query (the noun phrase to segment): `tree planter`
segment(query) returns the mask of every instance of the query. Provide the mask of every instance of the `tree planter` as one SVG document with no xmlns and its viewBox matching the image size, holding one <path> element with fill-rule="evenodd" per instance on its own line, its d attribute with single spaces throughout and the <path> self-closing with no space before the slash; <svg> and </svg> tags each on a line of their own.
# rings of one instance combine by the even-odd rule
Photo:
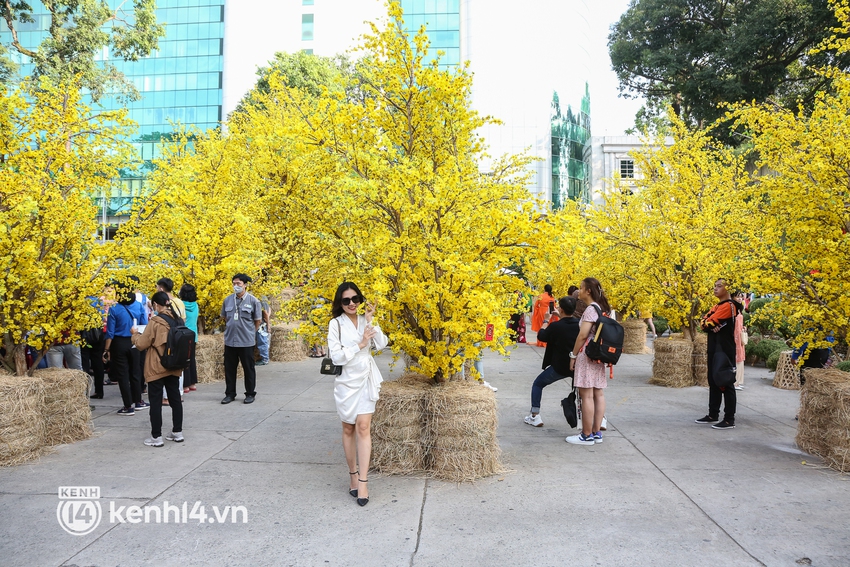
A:
<svg viewBox="0 0 850 567">
<path fill-rule="evenodd" d="M 654 346 L 653 375 L 649 382 L 651 384 L 678 388 L 692 386 L 694 382 L 693 373 L 693 342 L 686 339 L 679 338 L 677 339 L 659 339 L 655 341 Z"/>
<path fill-rule="evenodd" d="M 707 354 L 707 335 L 698 332 L 694 341 L 693 354 L 693 385 L 708 387 L 708 382 L 707 371 L 708 367 Z"/>
<path fill-rule="evenodd" d="M 71 443 L 92 437 L 93 427 L 88 395 L 90 378 L 84 371 L 61 368 L 48 368 L 34 371 L 34 376 L 44 382 L 44 401 L 42 412 L 45 429 L 45 444 L 52 445 Z"/>
<path fill-rule="evenodd" d="M 297 324 L 282 324 L 271 327 L 269 351 L 269 357 L 271 361 L 280 362 L 290 362 L 299 361 L 307 358 L 309 349 L 307 344 L 304 339 L 298 336 L 294 335 L 293 331 L 299 326 Z"/>
<path fill-rule="evenodd" d="M 491 390 L 471 381 L 457 381 L 434 385 L 432 380 L 420 374 L 407 374 L 396 381 L 384 382 L 372 421 L 373 433 L 372 465 L 375 470 L 389 474 L 420 474 L 456 482 L 470 481 L 503 471 L 496 433 L 497 420 L 495 396 Z"/>
<path fill-rule="evenodd" d="M 842 472 L 850 472 L 850 374 L 836 369 L 805 369 L 806 380 L 801 392 L 801 404 L 796 442 L 802 450 L 822 457 L 828 466 Z"/>
<path fill-rule="evenodd" d="M 647 329 L 645 323 L 639 319 L 628 319 L 623 322 L 624 334 L 623 354 L 644 354 L 646 351 L 646 337 Z"/>
<path fill-rule="evenodd" d="M 45 423 L 43 418 L 44 396 L 44 381 L 38 377 L 2 375 L 0 379 L 0 466 L 11 466 L 26 462 L 37 458 L 45 452 Z"/>
<path fill-rule="evenodd" d="M 784 351 L 780 354 L 774 379 L 772 385 L 778 389 L 797 390 L 801 389 L 799 368 L 796 363 L 791 358 L 793 350 Z"/>
<path fill-rule="evenodd" d="M 198 376 L 198 383 L 212 383 L 224 381 L 224 334 L 214 334 L 212 335 L 200 335 L 196 344 L 196 364 Z M 244 373 L 241 364 L 237 368 L 237 379 L 244 379 Z"/>
</svg>

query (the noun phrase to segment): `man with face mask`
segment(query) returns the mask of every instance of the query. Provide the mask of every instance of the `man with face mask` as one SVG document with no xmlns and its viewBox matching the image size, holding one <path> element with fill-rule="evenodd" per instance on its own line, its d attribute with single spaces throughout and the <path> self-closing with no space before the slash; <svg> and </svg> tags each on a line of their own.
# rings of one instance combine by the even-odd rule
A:
<svg viewBox="0 0 850 567">
<path fill-rule="evenodd" d="M 262 307 L 259 300 L 247 292 L 247 285 L 252 279 L 242 272 L 234 276 L 232 280 L 234 293 L 225 298 L 220 316 L 225 319 L 226 324 L 224 333 L 225 345 L 224 359 L 226 390 L 222 404 L 228 404 L 236 399 L 236 376 L 238 365 L 241 362 L 244 373 L 245 389 L 245 404 L 253 403 L 256 394 L 255 389 L 256 378 L 254 362 L 254 349 L 256 342 L 256 333 L 262 323 Z"/>
</svg>

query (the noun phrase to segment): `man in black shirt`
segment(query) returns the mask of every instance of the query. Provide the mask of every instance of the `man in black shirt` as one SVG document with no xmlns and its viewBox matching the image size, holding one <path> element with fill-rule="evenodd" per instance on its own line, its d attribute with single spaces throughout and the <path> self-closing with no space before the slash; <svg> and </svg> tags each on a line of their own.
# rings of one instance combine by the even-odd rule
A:
<svg viewBox="0 0 850 567">
<path fill-rule="evenodd" d="M 525 423 L 537 427 L 542 427 L 543 421 L 539 414 L 543 388 L 559 380 L 569 377 L 573 377 L 573 373 L 570 369 L 570 355 L 579 334 L 580 325 L 579 320 L 573 317 L 576 305 L 576 299 L 572 297 L 561 297 L 556 308 L 561 319 L 549 326 L 551 314 L 545 314 L 543 324 L 537 335 L 539 340 L 547 344 L 542 365 L 544 371 L 538 375 L 533 384 L 531 394 L 531 414 L 525 417 Z"/>
</svg>

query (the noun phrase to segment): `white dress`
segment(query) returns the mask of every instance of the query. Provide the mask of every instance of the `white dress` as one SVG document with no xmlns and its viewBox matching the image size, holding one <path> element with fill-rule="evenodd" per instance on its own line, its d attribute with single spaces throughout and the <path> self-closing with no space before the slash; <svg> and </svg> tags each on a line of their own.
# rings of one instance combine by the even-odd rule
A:
<svg viewBox="0 0 850 567">
<path fill-rule="evenodd" d="M 357 415 L 373 413 L 379 396 L 380 383 L 384 380 L 371 354 L 370 346 L 361 349 L 359 345 L 367 324 L 364 316 L 359 314 L 356 328 L 347 315 L 344 314 L 330 321 L 328 338 L 329 355 L 335 365 L 342 365 L 342 373 L 335 379 L 334 396 L 339 416 L 344 423 L 355 424 Z M 389 340 L 374 322 L 372 326 L 376 333 L 372 340 L 372 344 L 378 350 L 385 348 Z"/>
</svg>

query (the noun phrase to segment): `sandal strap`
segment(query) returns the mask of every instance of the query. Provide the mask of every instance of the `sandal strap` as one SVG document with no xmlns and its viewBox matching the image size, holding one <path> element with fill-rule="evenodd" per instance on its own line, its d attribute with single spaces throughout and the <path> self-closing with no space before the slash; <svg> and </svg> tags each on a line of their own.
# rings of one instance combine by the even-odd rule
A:
<svg viewBox="0 0 850 567">
<path fill-rule="evenodd" d="M 368 478 L 367 480 L 359 479 L 357 480 L 360 482 L 368 482 Z"/>
<path fill-rule="evenodd" d="M 352 475 L 359 474 L 359 471 L 354 471 L 356 472 L 351 472 L 348 474 Z"/>
</svg>

